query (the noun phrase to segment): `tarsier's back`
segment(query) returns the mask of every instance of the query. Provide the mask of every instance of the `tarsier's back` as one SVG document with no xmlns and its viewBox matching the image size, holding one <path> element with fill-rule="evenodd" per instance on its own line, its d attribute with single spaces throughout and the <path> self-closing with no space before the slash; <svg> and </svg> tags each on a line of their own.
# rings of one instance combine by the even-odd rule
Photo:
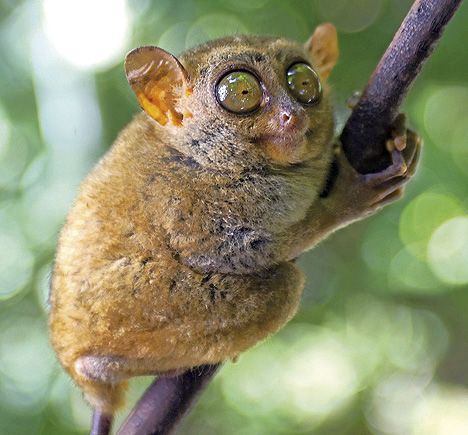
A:
<svg viewBox="0 0 468 435">
<path fill-rule="evenodd" d="M 331 25 L 320 26 L 305 46 L 279 38 L 235 37 L 211 42 L 181 55 L 179 60 L 157 47 L 142 47 L 127 55 L 126 75 L 144 111 L 123 130 L 110 150 L 84 182 L 61 234 L 52 283 L 50 324 L 52 343 L 63 366 L 83 389 L 92 406 L 110 415 L 122 402 L 125 382 L 131 376 L 174 373 L 194 366 L 231 359 L 283 326 L 296 312 L 303 288 L 303 277 L 293 260 L 339 227 L 375 211 L 398 194 L 401 184 L 389 182 L 391 177 L 405 178 L 403 167 L 374 179 L 372 186 L 360 179 L 333 145 L 333 119 L 326 80 L 337 58 L 336 32 Z M 411 144 L 409 169 L 416 164 L 418 146 Z"/>
</svg>

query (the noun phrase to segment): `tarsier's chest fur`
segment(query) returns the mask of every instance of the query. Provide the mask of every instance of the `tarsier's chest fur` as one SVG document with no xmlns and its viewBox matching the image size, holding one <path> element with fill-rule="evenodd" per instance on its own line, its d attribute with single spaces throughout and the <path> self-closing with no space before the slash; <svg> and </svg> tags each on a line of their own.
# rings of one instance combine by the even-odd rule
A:
<svg viewBox="0 0 468 435">
<path fill-rule="evenodd" d="M 333 154 L 333 118 L 325 82 L 337 58 L 336 30 L 329 24 L 320 26 L 305 46 L 279 38 L 234 37 L 212 42 L 185 53 L 180 60 L 157 47 L 143 47 L 127 55 L 126 75 L 145 113 L 136 116 L 81 186 L 80 192 L 61 233 L 52 281 L 50 322 L 51 340 L 60 361 L 98 411 L 110 414 L 122 404 L 125 381 L 132 376 L 168 373 L 233 358 L 284 325 L 296 313 L 303 287 L 303 276 L 292 260 L 337 229 L 372 213 L 401 194 L 400 186 L 414 171 L 420 147 L 414 136 L 408 136 L 408 165 L 393 151 L 403 164 L 394 164 L 391 169 L 362 179 L 339 153 Z M 333 188 L 323 195 L 332 166 L 339 168 Z"/>
</svg>

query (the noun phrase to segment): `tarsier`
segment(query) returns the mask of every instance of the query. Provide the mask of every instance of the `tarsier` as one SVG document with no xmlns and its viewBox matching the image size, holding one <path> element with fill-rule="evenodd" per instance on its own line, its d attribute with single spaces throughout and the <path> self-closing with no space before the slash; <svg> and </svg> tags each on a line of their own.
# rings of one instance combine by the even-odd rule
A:
<svg viewBox="0 0 468 435">
<path fill-rule="evenodd" d="M 123 404 L 126 381 L 135 375 L 172 375 L 201 364 L 212 364 L 233 358 L 279 329 L 294 316 L 300 302 L 304 279 L 294 260 L 336 230 L 372 214 L 402 195 L 402 187 L 414 173 L 420 150 L 420 139 L 405 127 L 400 117 L 389 132 L 387 147 L 393 161 L 389 167 L 378 173 L 361 175 L 351 167 L 334 137 L 334 124 L 327 79 L 338 58 L 336 30 L 330 23 L 319 26 L 305 46 L 282 38 L 238 36 L 212 41 L 185 52 L 178 59 L 158 47 L 142 47 L 129 52 L 125 65 L 127 78 L 143 110 L 120 134 L 114 144 L 83 183 L 77 199 L 61 232 L 52 280 L 50 323 L 51 341 L 62 365 L 82 390 L 87 400 L 97 411 L 110 415 Z"/>
</svg>

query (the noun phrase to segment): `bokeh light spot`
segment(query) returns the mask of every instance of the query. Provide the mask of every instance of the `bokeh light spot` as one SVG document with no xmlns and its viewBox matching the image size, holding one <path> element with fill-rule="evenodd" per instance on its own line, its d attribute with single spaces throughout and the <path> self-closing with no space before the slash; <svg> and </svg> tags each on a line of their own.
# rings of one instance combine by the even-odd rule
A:
<svg viewBox="0 0 468 435">
<path fill-rule="evenodd" d="M 222 373 L 223 391 L 227 400 L 241 412 L 247 415 L 256 417 L 273 413 L 287 414 L 292 421 L 305 420 L 309 428 L 319 423 L 348 404 L 359 386 L 360 380 L 350 347 L 340 334 L 326 328 L 318 328 L 305 324 L 296 324 L 291 326 L 285 333 L 286 338 L 273 337 L 268 343 L 242 355 L 240 362 Z M 260 365 L 263 370 L 257 371 L 255 377 L 247 376 Z"/>
<path fill-rule="evenodd" d="M 64 223 L 66 212 L 72 204 L 77 185 L 72 187 L 65 179 L 61 183 L 57 180 L 54 184 L 42 182 L 27 191 L 21 200 L 22 216 L 24 220 L 23 226 L 24 232 L 32 243 L 36 245 L 44 245 L 55 244 L 60 226 Z"/>
<path fill-rule="evenodd" d="M 468 175 L 468 116 L 466 121 L 452 126 L 453 128 L 452 146 L 451 148 L 453 161 L 455 165 L 459 168 L 464 175 Z"/>
<path fill-rule="evenodd" d="M 443 222 L 452 217 L 464 214 L 464 210 L 459 200 L 452 195 L 428 191 L 418 196 L 407 205 L 401 214 L 399 227 L 400 239 L 405 244 L 408 251 L 422 261 L 425 261 L 426 257 L 427 244 L 434 230 Z"/>
<path fill-rule="evenodd" d="M 251 415 L 268 414 L 281 407 L 284 398 L 281 394 L 281 382 L 277 375 L 282 369 L 282 359 L 276 356 L 287 354 L 287 349 L 279 341 L 275 339 L 269 342 L 267 346 L 260 346 L 252 351 L 248 352 L 241 356 L 239 363 L 231 366 L 221 372 L 223 392 L 227 401 L 239 411 L 245 415 Z M 260 361 L 262 365 L 263 369 L 256 374 L 255 378 L 251 378 L 245 376 L 257 367 Z M 268 396 L 269 400 L 263 400 L 261 399 Z M 238 399 L 242 396 L 242 400 Z"/>
<path fill-rule="evenodd" d="M 211 14 L 203 17 L 196 21 L 188 31 L 186 39 L 186 48 L 190 48 L 209 40 L 227 36 L 249 33 L 244 23 L 232 15 L 218 14 Z"/>
<path fill-rule="evenodd" d="M 297 341 L 292 348 L 288 368 L 282 372 L 283 382 L 281 383 L 289 397 L 288 402 L 294 405 L 289 407 L 289 411 L 304 416 L 326 416 L 341 409 L 354 394 L 358 385 L 358 375 L 356 371 L 349 351 L 345 343 L 336 335 L 325 330 L 315 336 L 310 334 Z"/>
<path fill-rule="evenodd" d="M 397 234 L 398 229 L 394 222 L 390 221 L 386 215 L 381 215 L 375 219 L 370 223 L 361 247 L 361 254 L 368 267 L 378 272 L 387 272 L 391 261 L 401 248 L 401 243 L 398 239 Z"/>
<path fill-rule="evenodd" d="M 0 325 L 0 378 L 3 378 L 2 387 L 8 389 L 8 395 L 0 394 L 1 400 L 8 396 L 8 406 L 12 406 L 18 409 L 28 409 L 32 407 L 37 409 L 40 405 L 44 406 L 48 392 L 49 380 L 55 366 L 55 359 L 49 345 L 45 326 L 41 320 L 24 316 L 7 316 Z"/>
<path fill-rule="evenodd" d="M 414 401 L 413 427 L 410 432 L 415 435 L 466 435 L 467 431 L 468 413 L 468 390 L 460 386 L 440 385 L 434 384 L 427 389 L 427 393 L 421 399 Z"/>
<path fill-rule="evenodd" d="M 16 208 L 10 207 L 0 210 L 0 300 L 11 297 L 24 287 L 30 281 L 34 263 L 34 257 L 32 253 L 29 249 L 14 215 Z"/>
<path fill-rule="evenodd" d="M 426 293 L 434 293 L 447 290 L 440 286 L 438 281 L 431 272 L 426 262 L 413 254 L 413 252 L 420 248 L 409 245 L 401 249 L 392 259 L 388 273 L 389 285 L 392 290 L 398 292 L 406 292 L 423 294 Z"/>
<path fill-rule="evenodd" d="M 129 38 L 130 17 L 125 0 L 70 0 L 66 1 L 58 0 L 43 0 L 43 7 L 45 32 L 59 54 L 67 61 L 79 68 L 86 69 L 93 69 L 106 68 L 122 58 Z"/>
<path fill-rule="evenodd" d="M 255 9 L 259 9 L 263 7 L 267 7 L 267 3 L 271 2 L 271 0 L 227 0 L 226 3 L 231 7 L 235 9 L 248 11 L 251 10 Z"/>
<path fill-rule="evenodd" d="M 458 134 L 458 129 L 463 128 L 466 132 L 466 127 L 468 124 L 468 106 L 466 103 L 468 100 L 468 87 L 460 86 L 442 86 L 434 87 L 428 97 L 424 109 L 424 127 L 432 142 L 445 151 L 450 151 L 461 140 L 466 148 L 466 136 L 462 137 Z"/>
<path fill-rule="evenodd" d="M 49 296 L 50 282 L 52 274 L 52 264 L 46 264 L 39 270 L 35 285 L 35 291 L 38 304 L 44 311 L 47 314 L 49 310 L 48 302 Z"/>
<path fill-rule="evenodd" d="M 89 429 L 89 424 L 91 416 L 91 410 L 84 401 L 81 393 L 78 387 L 73 383 L 65 372 L 57 367 L 57 374 L 50 389 L 48 400 L 51 406 L 49 408 L 54 416 L 56 421 L 59 422 L 71 431 L 79 430 L 85 432 Z"/>
<path fill-rule="evenodd" d="M 445 222 L 435 230 L 429 242 L 428 249 L 428 259 L 430 267 L 438 278 L 442 281 L 448 284 L 461 285 L 468 283 L 468 216 L 464 216 L 451 219 Z"/>
<path fill-rule="evenodd" d="M 0 161 L 5 154 L 6 154 L 11 132 L 11 124 L 2 106 L 0 104 Z"/>
<path fill-rule="evenodd" d="M 431 378 L 427 376 L 411 376 L 410 374 L 397 372 L 381 380 L 377 385 L 373 392 L 373 396 L 366 416 L 368 421 L 373 428 L 378 430 L 371 433 L 388 434 L 410 434 L 413 422 L 413 413 L 416 406 L 422 399 L 425 390 Z"/>
<path fill-rule="evenodd" d="M 16 187 L 24 170 L 28 163 L 29 145 L 28 131 L 24 129 L 20 126 L 16 126 L 11 133 L 8 131 L 9 127 L 8 123 L 6 121 L 3 127 L 5 141 L 1 144 L 2 140 L 0 137 L 0 188 L 12 188 Z M 0 118 L 0 120 L 0 130 L 2 127 Z M 0 135 L 2 135 L 1 130 Z"/>
<path fill-rule="evenodd" d="M 368 27 L 377 19 L 382 7 L 382 0 L 316 0 L 318 10 L 321 16 L 324 20 L 332 22 L 340 31 L 349 33 L 361 31 Z"/>
<path fill-rule="evenodd" d="M 186 37 L 188 29 L 190 26 L 190 22 L 180 22 L 170 27 L 163 33 L 159 39 L 158 46 L 171 53 L 176 54 L 180 53 L 185 50 L 186 44 Z"/>
</svg>

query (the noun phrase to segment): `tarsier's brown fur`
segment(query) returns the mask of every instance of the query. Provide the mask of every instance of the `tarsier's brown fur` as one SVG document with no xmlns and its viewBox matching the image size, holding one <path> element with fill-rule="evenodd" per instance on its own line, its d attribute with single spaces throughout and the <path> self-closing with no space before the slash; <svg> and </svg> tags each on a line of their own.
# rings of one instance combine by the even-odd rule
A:
<svg viewBox="0 0 468 435">
<path fill-rule="evenodd" d="M 384 172 L 361 177 L 351 168 L 333 141 L 333 117 L 325 81 L 337 58 L 336 33 L 331 25 L 322 25 L 305 46 L 284 39 L 241 36 L 214 41 L 187 52 L 177 60 L 159 49 L 134 51 L 126 73 L 145 111 L 135 117 L 83 184 L 60 237 L 52 283 L 50 323 L 51 339 L 61 363 L 83 390 L 89 402 L 102 412 L 111 413 L 122 404 L 125 381 L 132 376 L 168 373 L 233 358 L 283 326 L 296 313 L 305 279 L 293 260 L 336 229 L 371 214 L 401 195 L 401 187 L 415 170 L 420 143 L 410 131 L 402 155 L 389 139 L 389 149 L 393 156 L 393 165 Z M 252 114 L 237 115 L 220 108 L 212 89 L 223 72 L 233 68 L 253 70 L 263 83 L 266 96 L 260 108 Z M 285 69 L 298 59 L 310 63 L 321 76 L 325 92 L 319 104 L 305 107 L 291 97 L 285 86 Z M 162 69 L 138 84 L 138 56 L 153 56 Z M 333 159 L 338 172 L 335 180 L 330 177 Z M 400 126 L 399 143 L 406 133 Z"/>
</svg>

